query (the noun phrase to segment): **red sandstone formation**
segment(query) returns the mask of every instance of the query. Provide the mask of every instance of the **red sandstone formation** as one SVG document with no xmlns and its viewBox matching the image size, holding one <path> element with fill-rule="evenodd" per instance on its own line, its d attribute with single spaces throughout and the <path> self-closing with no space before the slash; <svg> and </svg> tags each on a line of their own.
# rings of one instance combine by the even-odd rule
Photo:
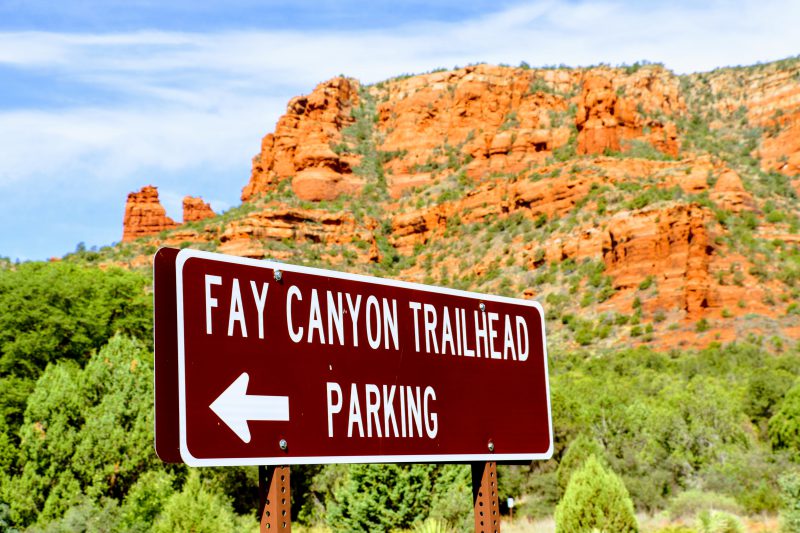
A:
<svg viewBox="0 0 800 533">
<path fill-rule="evenodd" d="M 185 196 L 183 200 L 183 221 L 184 223 L 202 220 L 216 216 L 209 203 L 204 202 L 200 197 Z"/>
<path fill-rule="evenodd" d="M 679 147 L 674 123 L 644 116 L 642 112 L 655 115 L 673 116 L 684 109 L 676 81 L 664 76 L 662 71 L 646 69 L 646 77 L 637 77 L 628 85 L 613 72 L 601 70 L 596 72 L 590 71 L 584 76 L 581 94 L 577 109 L 576 124 L 578 131 L 578 154 L 601 154 L 605 151 L 627 151 L 633 139 L 648 142 L 661 151 L 671 155 L 677 155 Z M 646 127 L 650 134 L 644 133 Z"/>
<path fill-rule="evenodd" d="M 711 192 L 710 197 L 719 207 L 736 212 L 744 210 L 754 210 L 756 205 L 751 194 L 745 190 L 740 177 L 735 171 L 726 168 L 719 176 Z"/>
<path fill-rule="evenodd" d="M 634 289 L 649 275 L 655 276 L 658 289 L 659 306 L 668 309 L 676 306 L 686 311 L 689 318 L 700 318 L 705 309 L 715 304 L 710 285 L 709 265 L 713 249 L 705 224 L 713 217 L 707 209 L 694 205 L 678 205 L 668 208 L 658 209 L 632 214 L 620 214 L 610 223 L 606 241 L 603 246 L 603 259 L 606 264 L 606 270 L 614 279 L 615 288 Z"/>
<path fill-rule="evenodd" d="M 376 101 L 377 122 L 373 134 L 377 150 L 386 156 L 382 166 L 393 198 L 398 197 L 405 189 L 432 184 L 443 169 L 467 163 L 470 176 L 480 177 L 493 172 L 518 173 L 545 161 L 555 150 L 568 144 L 574 126 L 579 130 L 577 145 L 579 153 L 601 153 L 605 150 L 628 150 L 627 141 L 641 140 L 666 153 L 678 155 L 677 131 L 670 118 L 685 111 L 675 76 L 663 69 L 651 66 L 628 76 L 619 70 L 533 70 L 481 65 L 456 70 L 392 80 L 369 88 L 370 97 Z M 272 189 L 279 181 L 291 178 L 295 194 L 306 200 L 332 199 L 340 194 L 359 190 L 364 181 L 353 174 L 351 169 L 360 163 L 361 156 L 347 152 L 355 147 L 343 145 L 342 130 L 355 123 L 351 113 L 359 104 L 358 83 L 344 78 L 337 78 L 319 85 L 309 96 L 293 98 L 273 133 L 263 138 L 261 153 L 254 158 L 251 178 L 241 197 L 246 201 Z"/>
<path fill-rule="evenodd" d="M 251 179 L 242 192 L 242 200 L 247 201 L 268 190 L 282 180 L 293 178 L 292 185 L 295 192 L 300 198 L 307 200 L 333 199 L 340 194 L 359 190 L 362 181 L 352 173 L 353 160 L 339 156 L 331 147 L 342 141 L 341 130 L 352 123 L 351 109 L 358 104 L 358 85 L 356 81 L 339 77 L 318 85 L 310 95 L 293 98 L 288 104 L 286 113 L 278 122 L 274 132 L 263 137 L 261 153 L 254 158 Z"/>
<path fill-rule="evenodd" d="M 800 110 L 790 114 L 782 116 L 780 120 L 774 122 L 777 131 L 773 134 L 769 132 L 763 139 L 759 154 L 762 159 L 762 165 L 765 169 L 774 170 L 792 176 L 800 176 Z M 800 100 L 800 93 L 797 98 Z"/>
<path fill-rule="evenodd" d="M 230 223 L 220 237 L 221 244 L 219 248 L 219 252 L 249 257 L 262 258 L 265 253 L 263 243 L 267 241 L 288 241 L 295 245 L 308 242 L 313 243 L 338 244 L 349 243 L 358 238 L 367 241 L 372 239 L 371 232 L 357 225 L 353 215 L 346 213 L 331 213 L 319 210 L 309 210 L 269 205 L 265 209 L 250 214 L 244 218 Z"/>
<path fill-rule="evenodd" d="M 123 222 L 123 242 L 131 241 L 141 237 L 157 234 L 164 230 L 175 228 L 177 225 L 170 217 L 166 216 L 166 212 L 159 200 L 157 188 L 153 186 L 145 186 L 138 192 L 133 192 L 128 195 Z"/>
<path fill-rule="evenodd" d="M 546 244 L 545 260 L 558 262 L 568 258 L 580 260 L 585 258 L 602 259 L 606 266 L 606 273 L 613 277 L 613 285 L 619 291 L 617 299 L 633 292 L 646 277 L 653 276 L 657 289 L 656 296 L 643 302 L 646 308 L 663 310 L 680 309 L 686 312 L 688 318 L 700 318 L 708 307 L 720 307 L 719 297 L 714 292 L 709 266 L 714 252 L 706 225 L 713 215 L 706 209 L 695 205 L 678 205 L 662 208 L 648 209 L 636 212 L 622 212 L 610 219 L 605 229 L 589 228 L 574 235 L 555 238 Z"/>
<path fill-rule="evenodd" d="M 397 155 L 388 162 L 386 167 L 393 196 L 398 196 L 406 188 L 430 183 L 436 178 L 426 167 L 445 166 L 454 162 L 471 159 L 470 174 L 477 176 L 491 171 L 516 172 L 526 168 L 530 163 L 541 162 L 557 148 L 566 144 L 570 137 L 569 94 L 575 91 L 580 82 L 578 71 L 539 71 L 480 65 L 448 72 L 440 72 L 389 82 L 381 89 L 376 90 L 378 119 L 377 128 L 383 139 L 380 150 Z"/>
</svg>

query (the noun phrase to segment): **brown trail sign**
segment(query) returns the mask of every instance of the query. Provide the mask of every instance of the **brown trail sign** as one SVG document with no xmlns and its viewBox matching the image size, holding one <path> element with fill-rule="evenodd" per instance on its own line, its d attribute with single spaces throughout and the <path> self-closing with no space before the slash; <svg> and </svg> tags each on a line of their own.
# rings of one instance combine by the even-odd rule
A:
<svg viewBox="0 0 800 533">
<path fill-rule="evenodd" d="M 553 453 L 543 309 L 535 302 L 191 250 L 162 249 L 155 255 L 156 449 L 162 459 L 196 466 L 392 462 L 486 462 L 548 459 Z"/>
</svg>

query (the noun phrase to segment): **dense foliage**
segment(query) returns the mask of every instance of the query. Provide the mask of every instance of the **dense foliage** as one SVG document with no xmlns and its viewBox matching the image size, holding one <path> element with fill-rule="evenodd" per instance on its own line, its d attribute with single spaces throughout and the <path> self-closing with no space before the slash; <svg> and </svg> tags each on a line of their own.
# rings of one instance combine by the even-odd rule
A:
<svg viewBox="0 0 800 533">
<path fill-rule="evenodd" d="M 149 343 L 152 329 L 151 298 L 143 291 L 149 279 L 142 275 L 114 267 L 105 271 L 67 263 L 25 263 L 14 267 L 0 268 L 0 413 L 6 424 L 15 429 L 21 421 L 26 399 L 33 389 L 33 383 L 49 363 L 67 359 L 84 365 L 92 351 L 98 349 L 116 332 L 132 334 Z"/>
</svg>

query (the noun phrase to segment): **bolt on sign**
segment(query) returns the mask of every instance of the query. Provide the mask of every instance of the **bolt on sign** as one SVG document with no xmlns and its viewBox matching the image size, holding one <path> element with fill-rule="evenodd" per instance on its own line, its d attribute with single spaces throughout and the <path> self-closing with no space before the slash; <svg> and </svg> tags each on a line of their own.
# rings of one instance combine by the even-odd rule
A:
<svg viewBox="0 0 800 533">
<path fill-rule="evenodd" d="M 186 249 L 180 251 L 164 248 L 155 255 L 156 450 L 162 459 L 196 466 L 400 462 L 521 461 L 550 458 L 553 449 L 543 308 L 536 302 Z"/>
</svg>

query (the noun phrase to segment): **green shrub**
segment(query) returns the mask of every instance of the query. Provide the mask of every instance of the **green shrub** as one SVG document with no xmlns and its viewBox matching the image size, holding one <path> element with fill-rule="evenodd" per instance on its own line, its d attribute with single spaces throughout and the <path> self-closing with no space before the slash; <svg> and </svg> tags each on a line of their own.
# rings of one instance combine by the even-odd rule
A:
<svg viewBox="0 0 800 533">
<path fill-rule="evenodd" d="M 670 518 L 674 520 L 681 518 L 697 516 L 699 512 L 704 511 L 716 510 L 737 513 L 741 511 L 741 509 L 734 499 L 728 496 L 716 493 L 697 490 L 690 490 L 680 494 L 671 501 L 668 509 Z"/>
<path fill-rule="evenodd" d="M 249 517 L 238 517 L 233 511 L 229 502 L 226 497 L 208 490 L 201 484 L 199 472 L 192 469 L 182 491 L 174 494 L 165 502 L 163 510 L 156 520 L 153 529 L 154 533 L 175 533 L 179 532 L 194 533 L 215 533 L 225 531 L 238 531 L 250 529 L 249 524 L 255 525 L 255 520 Z"/>
<path fill-rule="evenodd" d="M 779 479 L 783 502 L 783 508 L 781 514 L 781 530 L 785 533 L 800 533 L 800 473 L 796 472 L 790 472 Z"/>
<path fill-rule="evenodd" d="M 647 290 L 653 284 L 655 280 L 655 276 L 651 275 L 648 275 L 638 286 L 639 290 Z"/>
<path fill-rule="evenodd" d="M 556 508 L 555 518 L 556 522 L 556 533 L 581 533 L 595 530 L 619 533 L 638 532 L 638 528 L 631 499 L 621 479 L 611 469 L 606 469 L 595 456 L 591 455 L 585 462 L 571 477 L 563 498 Z"/>
<path fill-rule="evenodd" d="M 786 449 L 790 450 L 796 454 L 800 452 L 800 382 L 797 382 L 786 394 L 778 410 L 775 414 L 769 421 L 768 428 L 769 434 L 773 447 Z"/>
<path fill-rule="evenodd" d="M 575 340 L 579 345 L 584 346 L 591 344 L 594 338 L 594 333 L 591 326 L 581 326 L 576 330 L 575 335 Z"/>
<path fill-rule="evenodd" d="M 705 511 L 700 514 L 698 522 L 699 528 L 702 533 L 744 533 L 744 528 L 740 520 L 734 515 L 721 511 Z"/>
<path fill-rule="evenodd" d="M 413 528 L 413 533 L 450 533 L 452 530 L 448 527 L 446 523 L 442 522 L 432 519 L 428 519 L 425 521 L 420 523 Z"/>
</svg>

